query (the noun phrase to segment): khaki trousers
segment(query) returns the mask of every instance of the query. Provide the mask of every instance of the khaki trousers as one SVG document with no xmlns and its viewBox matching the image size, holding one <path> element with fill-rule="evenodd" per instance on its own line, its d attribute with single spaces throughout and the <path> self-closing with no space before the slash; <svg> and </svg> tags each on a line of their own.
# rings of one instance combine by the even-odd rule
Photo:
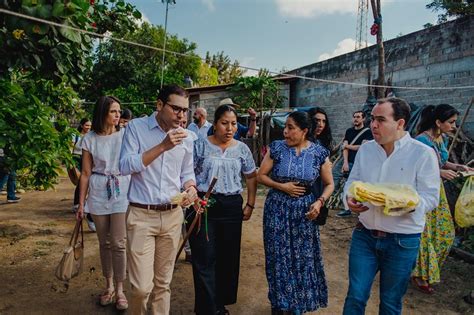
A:
<svg viewBox="0 0 474 315">
<path fill-rule="evenodd" d="M 153 211 L 130 206 L 127 213 L 127 248 L 129 277 L 131 285 L 131 295 L 130 306 L 131 314 L 146 314 L 148 300 L 151 292 L 151 306 L 152 314 L 161 315 L 168 315 L 170 311 L 170 288 L 176 256 L 179 244 L 183 215 L 181 206 L 169 211 Z"/>
</svg>

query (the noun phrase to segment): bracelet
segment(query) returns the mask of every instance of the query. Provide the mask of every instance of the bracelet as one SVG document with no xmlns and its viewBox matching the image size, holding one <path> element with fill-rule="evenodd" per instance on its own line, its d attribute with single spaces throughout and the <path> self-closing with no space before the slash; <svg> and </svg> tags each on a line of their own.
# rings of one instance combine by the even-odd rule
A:
<svg viewBox="0 0 474 315">
<path fill-rule="evenodd" d="M 246 207 L 247 206 L 253 210 L 255 207 L 256 206 L 253 206 L 248 203 L 246 203 Z"/>
<path fill-rule="evenodd" d="M 321 201 L 321 204 L 324 205 L 326 200 L 324 200 L 326 199 L 322 196 L 317 199 L 317 200 Z"/>
<path fill-rule="evenodd" d="M 251 121 L 256 121 L 258 119 L 256 118 L 250 118 Z"/>
</svg>

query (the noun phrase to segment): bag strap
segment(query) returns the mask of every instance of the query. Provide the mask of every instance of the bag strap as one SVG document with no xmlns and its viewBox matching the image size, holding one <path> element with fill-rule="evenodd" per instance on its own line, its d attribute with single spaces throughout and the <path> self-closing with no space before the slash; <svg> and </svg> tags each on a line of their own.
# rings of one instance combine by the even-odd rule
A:
<svg viewBox="0 0 474 315">
<path fill-rule="evenodd" d="M 353 145 L 360 137 L 363 134 L 368 130 L 370 129 L 367 127 L 366 127 L 360 131 L 355 138 L 351 141 L 350 145 Z"/>
<path fill-rule="evenodd" d="M 74 246 L 76 244 L 79 237 L 79 231 L 81 235 L 81 247 L 83 247 L 83 226 L 82 221 L 83 221 L 82 219 L 76 221 L 76 224 L 72 234 L 71 237 L 69 244 L 70 246 Z"/>
</svg>

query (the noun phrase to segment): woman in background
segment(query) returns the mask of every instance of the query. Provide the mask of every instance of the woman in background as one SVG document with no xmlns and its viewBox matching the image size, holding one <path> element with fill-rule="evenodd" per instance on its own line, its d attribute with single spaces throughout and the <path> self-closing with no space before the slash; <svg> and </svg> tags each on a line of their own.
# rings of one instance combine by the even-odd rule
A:
<svg viewBox="0 0 474 315">
<path fill-rule="evenodd" d="M 455 233 L 454 228 L 454 224 L 449 207 L 443 183 L 441 181 L 440 198 L 438 207 L 431 211 L 426 213 L 426 222 L 424 231 L 422 234 L 419 252 L 415 268 L 412 275 L 413 283 L 420 291 L 431 295 L 434 291 L 432 284 L 440 282 L 440 273 L 441 267 L 447 256 L 454 241 Z M 418 127 L 418 135 L 416 139 L 431 147 L 436 153 L 439 162 L 441 178 L 445 180 L 451 180 L 457 177 L 456 171 L 468 171 L 472 169 L 464 165 L 456 164 L 448 161 L 447 139 L 444 134 L 454 131 L 459 112 L 455 108 L 447 104 L 441 104 L 437 106 L 430 105 L 423 109 Z"/>
</svg>

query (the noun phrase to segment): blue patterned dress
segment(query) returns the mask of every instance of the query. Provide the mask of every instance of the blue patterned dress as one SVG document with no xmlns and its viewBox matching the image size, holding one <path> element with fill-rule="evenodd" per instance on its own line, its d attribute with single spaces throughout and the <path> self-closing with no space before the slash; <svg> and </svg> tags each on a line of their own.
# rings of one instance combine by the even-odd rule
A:
<svg viewBox="0 0 474 315">
<path fill-rule="evenodd" d="M 269 286 L 269 299 L 273 308 L 290 311 L 296 314 L 317 310 L 318 308 L 327 306 L 328 295 L 321 253 L 319 230 L 318 226 L 312 221 L 306 219 L 305 214 L 316 198 L 312 193 L 296 198 L 276 189 L 271 189 L 268 194 L 264 209 L 264 241 L 266 260 L 266 274 Z M 280 182 L 297 181 L 309 187 L 319 176 L 321 166 L 329 155 L 329 151 L 320 145 L 312 143 L 297 156 L 295 149 L 288 146 L 285 141 L 274 141 L 270 146 L 270 156 L 273 160 L 273 167 L 270 177 L 274 180 Z"/>
</svg>

